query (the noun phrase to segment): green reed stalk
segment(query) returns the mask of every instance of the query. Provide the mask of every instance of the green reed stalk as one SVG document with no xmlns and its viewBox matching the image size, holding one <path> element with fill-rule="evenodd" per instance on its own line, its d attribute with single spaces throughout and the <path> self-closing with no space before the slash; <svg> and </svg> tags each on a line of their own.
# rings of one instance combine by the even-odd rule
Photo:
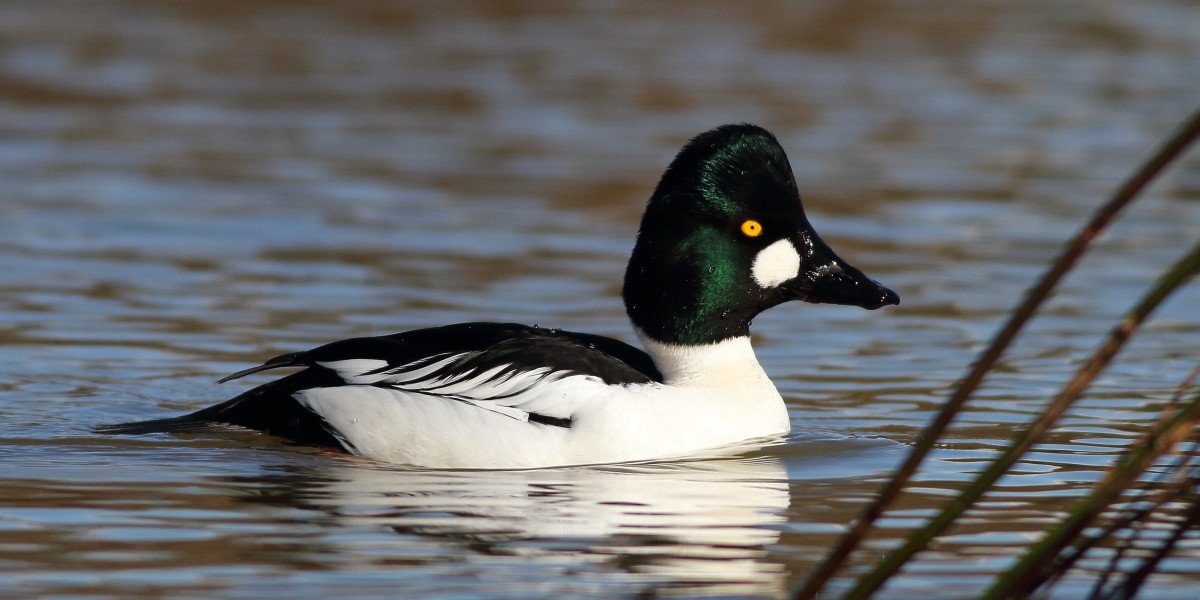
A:
<svg viewBox="0 0 1200 600">
<path fill-rule="evenodd" d="M 992 370 L 1002 354 L 1061 279 L 1074 265 L 1092 240 L 1100 234 L 1120 211 L 1132 201 L 1161 171 L 1181 154 L 1200 134 L 1200 108 L 1188 117 L 1176 131 L 1117 191 L 1076 234 L 1053 264 L 1027 293 L 1025 299 L 1013 313 L 951 395 L 931 424 L 924 429 L 907 459 L 883 487 L 874 501 L 867 505 L 794 596 L 796 600 L 813 600 L 866 536 L 876 520 L 896 498 L 986 374 Z M 925 546 L 925 540 L 897 561 L 885 558 L 886 571 L 878 571 L 883 577 L 861 592 L 868 595 L 915 553 Z"/>
</svg>

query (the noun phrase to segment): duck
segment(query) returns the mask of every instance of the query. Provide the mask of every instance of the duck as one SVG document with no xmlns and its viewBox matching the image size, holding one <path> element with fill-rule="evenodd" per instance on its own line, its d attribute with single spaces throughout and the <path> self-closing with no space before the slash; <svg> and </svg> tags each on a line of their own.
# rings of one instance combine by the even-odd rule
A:
<svg viewBox="0 0 1200 600">
<path fill-rule="evenodd" d="M 872 310 L 899 303 L 899 296 L 838 256 L 818 235 L 806 217 L 788 156 L 774 135 L 759 126 L 744 123 L 719 126 L 689 140 L 669 164 L 646 205 L 624 278 L 622 296 L 628 317 L 644 349 L 605 336 L 513 323 L 471 322 L 333 342 L 313 349 L 285 354 L 220 379 L 221 383 L 273 369 L 300 369 L 212 406 L 181 416 L 100 426 L 100 434 L 199 434 L 249 429 L 290 441 L 385 463 L 435 469 L 526 469 L 681 459 L 725 448 L 757 447 L 787 435 L 792 425 L 784 400 L 754 355 L 750 335 L 751 320 L 765 310 L 790 301 L 856 306 Z"/>
</svg>

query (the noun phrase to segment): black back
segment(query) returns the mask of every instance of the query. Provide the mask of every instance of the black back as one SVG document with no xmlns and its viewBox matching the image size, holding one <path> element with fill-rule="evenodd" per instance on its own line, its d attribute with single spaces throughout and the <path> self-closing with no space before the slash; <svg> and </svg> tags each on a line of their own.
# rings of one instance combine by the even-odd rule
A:
<svg viewBox="0 0 1200 600">
<path fill-rule="evenodd" d="M 508 323 L 475 322 L 416 330 L 385 336 L 346 339 L 302 353 L 286 356 L 301 364 L 312 366 L 316 363 L 350 359 L 372 359 L 385 361 L 391 366 L 398 366 L 447 354 L 478 353 L 462 363 L 465 368 L 481 371 L 498 366 L 508 366 L 510 370 L 519 371 L 547 368 L 555 372 L 595 376 L 608 384 L 616 385 L 662 381 L 661 376 L 649 355 L 634 347 L 614 339 L 602 336 Z"/>
</svg>

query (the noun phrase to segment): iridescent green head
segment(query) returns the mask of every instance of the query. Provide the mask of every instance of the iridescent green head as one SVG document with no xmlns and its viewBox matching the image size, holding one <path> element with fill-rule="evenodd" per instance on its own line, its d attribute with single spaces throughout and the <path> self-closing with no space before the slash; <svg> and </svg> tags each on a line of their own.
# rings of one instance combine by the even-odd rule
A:
<svg viewBox="0 0 1200 600">
<path fill-rule="evenodd" d="M 642 332 L 663 343 L 705 344 L 747 334 L 751 319 L 763 310 L 789 300 L 855 305 L 871 309 L 899 302 L 899 297 L 838 257 L 818 236 L 805 217 L 788 158 L 772 134 L 754 125 L 726 125 L 701 134 L 685 145 L 665 172 L 647 206 L 626 274 L 623 296 L 630 319 Z"/>
</svg>

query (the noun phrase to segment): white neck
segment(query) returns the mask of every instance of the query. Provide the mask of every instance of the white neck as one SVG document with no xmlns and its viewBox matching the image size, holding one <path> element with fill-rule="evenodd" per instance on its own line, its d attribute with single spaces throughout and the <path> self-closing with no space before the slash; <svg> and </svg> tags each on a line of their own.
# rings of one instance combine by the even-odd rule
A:
<svg viewBox="0 0 1200 600">
<path fill-rule="evenodd" d="M 668 385 L 691 385 L 723 387 L 748 381 L 771 384 L 755 356 L 748 336 L 737 337 L 710 344 L 696 345 L 670 344 L 656 341 L 638 328 L 636 332 Z"/>
</svg>

